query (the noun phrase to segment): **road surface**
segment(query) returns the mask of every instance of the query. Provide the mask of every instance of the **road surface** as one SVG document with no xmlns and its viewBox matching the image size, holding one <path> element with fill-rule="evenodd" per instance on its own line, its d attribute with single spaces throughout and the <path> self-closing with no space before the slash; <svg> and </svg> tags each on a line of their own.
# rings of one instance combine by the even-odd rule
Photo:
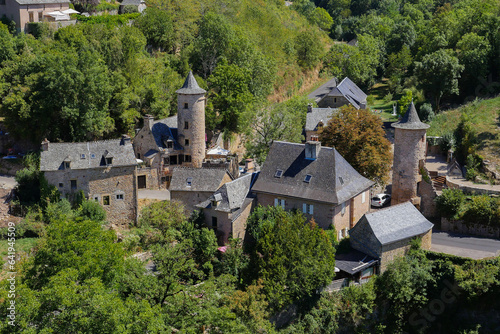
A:
<svg viewBox="0 0 500 334">
<path fill-rule="evenodd" d="M 500 255 L 500 240 L 480 237 L 462 235 L 450 232 L 433 231 L 432 238 L 432 243 L 431 250 L 433 251 L 445 253 L 469 258 L 478 259 L 497 256 Z"/>
</svg>

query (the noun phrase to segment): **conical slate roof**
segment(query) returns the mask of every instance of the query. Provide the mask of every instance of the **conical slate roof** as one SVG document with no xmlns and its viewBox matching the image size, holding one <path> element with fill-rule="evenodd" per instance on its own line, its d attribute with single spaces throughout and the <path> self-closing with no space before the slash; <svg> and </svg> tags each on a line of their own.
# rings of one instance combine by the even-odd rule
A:
<svg viewBox="0 0 500 334">
<path fill-rule="evenodd" d="M 408 109 L 408 110 L 404 116 L 399 122 L 394 123 L 390 124 L 395 128 L 415 130 L 422 130 L 427 129 L 431 126 L 420 121 L 419 117 L 415 108 L 413 101 L 412 101 Z"/>
<path fill-rule="evenodd" d="M 176 93 L 181 94 L 203 94 L 207 92 L 204 89 L 200 88 L 192 72 L 193 71 L 190 71 L 181 89 L 177 90 Z"/>
</svg>

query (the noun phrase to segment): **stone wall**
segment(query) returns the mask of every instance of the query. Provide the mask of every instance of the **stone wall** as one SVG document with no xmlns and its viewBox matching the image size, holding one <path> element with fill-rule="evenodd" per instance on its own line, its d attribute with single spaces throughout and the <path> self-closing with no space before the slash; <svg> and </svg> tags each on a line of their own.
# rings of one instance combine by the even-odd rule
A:
<svg viewBox="0 0 500 334">
<path fill-rule="evenodd" d="M 89 169 L 76 170 L 68 169 L 57 171 L 47 171 L 44 173 L 48 183 L 55 186 L 61 193 L 63 197 L 71 197 L 81 190 L 87 198 L 98 201 L 104 208 L 107 214 L 107 220 L 113 224 L 128 224 L 136 221 L 138 200 L 135 166 L 128 167 L 108 167 Z M 72 180 L 76 182 L 76 188 L 72 189 L 71 184 Z"/>
<path fill-rule="evenodd" d="M 256 201 L 255 198 L 252 202 L 245 207 L 237 218 L 233 221 L 232 226 L 232 237 L 234 238 L 238 238 L 244 241 L 246 232 L 247 220 L 252 211 Z"/>
<path fill-rule="evenodd" d="M 467 224 L 462 221 L 451 221 L 445 218 L 441 218 L 441 230 L 444 231 L 454 232 L 463 234 L 480 236 L 484 237 L 495 238 L 500 238 L 500 228 L 497 227 L 487 226 L 479 224 Z"/>
<path fill-rule="evenodd" d="M 405 202 L 410 201 L 417 196 L 417 183 L 421 181 L 421 176 L 419 172 L 419 162 L 425 159 L 426 139 L 426 130 L 412 130 L 395 128 L 394 147 L 393 179 L 392 188 L 392 204 L 394 205 Z"/>
<path fill-rule="evenodd" d="M 386 270 L 388 265 L 396 259 L 404 256 L 408 252 L 411 247 L 410 243 L 412 239 L 406 239 L 382 246 L 382 254 L 380 257 L 380 273 L 382 273 Z M 424 250 L 429 250 L 431 246 L 432 230 L 431 230 L 426 233 L 416 237 L 422 237 L 422 243 L 421 245 Z"/>
<path fill-rule="evenodd" d="M 446 184 L 448 188 L 455 189 L 461 189 L 467 193 L 473 193 L 478 195 L 485 194 L 489 195 L 494 194 L 500 195 L 500 186 L 482 185 L 477 185 L 476 188 L 472 182 L 467 182 L 467 184 L 460 182 L 466 180 L 462 178 L 459 179 L 446 176 Z"/>
<path fill-rule="evenodd" d="M 345 105 L 349 105 L 350 103 L 346 98 L 342 96 L 336 97 L 327 96 L 318 102 L 318 107 L 321 108 L 327 108 L 329 107 L 334 108 L 338 108 Z"/>
<path fill-rule="evenodd" d="M 355 230 L 351 231 L 350 238 L 350 244 L 352 248 L 359 251 L 369 255 L 375 258 L 379 258 L 382 253 L 382 247 L 380 243 L 373 233 L 368 223 L 363 218 L 358 224 Z"/>
<path fill-rule="evenodd" d="M 420 211 L 426 218 L 430 218 L 437 217 L 438 215 L 435 201 L 433 200 L 438 196 L 432 184 L 432 180 L 430 184 L 426 180 L 422 180 L 418 185 L 418 194 L 421 198 Z M 426 172 L 428 173 L 427 168 L 423 167 Z"/>
<path fill-rule="evenodd" d="M 154 168 L 144 167 L 146 168 L 139 168 L 137 171 L 137 177 L 142 176 L 146 176 L 146 188 L 149 189 L 156 190 L 160 189 L 161 182 L 160 181 L 160 177 L 158 174 L 158 169 Z"/>
<path fill-rule="evenodd" d="M 171 200 L 176 200 L 180 202 L 185 206 L 186 212 L 189 216 L 193 211 L 199 209 L 194 206 L 208 199 L 214 192 L 207 192 L 185 191 L 170 191 Z"/>
</svg>

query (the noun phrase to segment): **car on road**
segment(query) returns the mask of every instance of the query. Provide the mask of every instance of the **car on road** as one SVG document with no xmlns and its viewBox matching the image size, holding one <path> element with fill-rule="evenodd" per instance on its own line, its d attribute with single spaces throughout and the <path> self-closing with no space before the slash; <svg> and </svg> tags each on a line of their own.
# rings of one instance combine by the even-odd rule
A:
<svg viewBox="0 0 500 334">
<path fill-rule="evenodd" d="M 371 205 L 374 207 L 383 207 L 389 204 L 391 199 L 391 195 L 381 193 L 383 194 L 377 194 L 372 197 L 371 201 Z"/>
</svg>

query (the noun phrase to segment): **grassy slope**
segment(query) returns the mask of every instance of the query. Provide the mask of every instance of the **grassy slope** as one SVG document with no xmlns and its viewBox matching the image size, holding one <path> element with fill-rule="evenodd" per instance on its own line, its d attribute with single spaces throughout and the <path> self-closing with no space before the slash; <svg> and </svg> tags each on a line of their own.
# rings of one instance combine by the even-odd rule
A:
<svg viewBox="0 0 500 334">
<path fill-rule="evenodd" d="M 472 111 L 470 112 L 471 120 L 475 126 L 477 137 L 479 141 L 478 146 L 478 151 L 480 155 L 500 166 L 500 138 L 499 134 L 500 130 L 499 125 L 500 97 L 480 101 L 476 104 L 469 105 Z M 460 107 L 460 108 L 447 111 L 441 113 L 436 116 L 431 123 L 431 126 L 427 133 L 431 136 L 441 136 L 447 133 L 453 132 L 456 128 L 460 120 L 460 115 L 468 107 Z"/>
</svg>

